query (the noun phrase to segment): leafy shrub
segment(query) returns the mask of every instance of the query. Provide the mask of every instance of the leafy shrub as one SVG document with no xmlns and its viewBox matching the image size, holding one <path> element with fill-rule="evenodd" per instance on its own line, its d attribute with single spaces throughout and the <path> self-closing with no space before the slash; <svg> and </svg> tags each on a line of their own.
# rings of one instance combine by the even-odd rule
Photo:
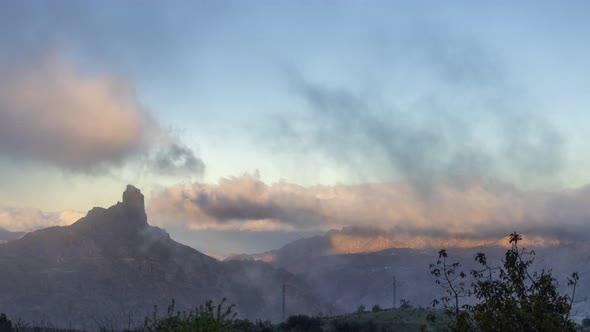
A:
<svg viewBox="0 0 590 332">
<path fill-rule="evenodd" d="M 13 330 L 12 322 L 7 317 L 4 313 L 1 313 L 0 316 L 0 332 L 12 332 Z"/>
<path fill-rule="evenodd" d="M 331 320 L 331 326 L 333 331 L 344 332 L 375 332 L 379 330 L 376 325 L 373 321 L 365 322 L 349 321 Z"/>
<path fill-rule="evenodd" d="M 255 323 L 247 319 L 241 320 L 234 320 L 232 324 L 233 330 L 243 332 L 270 332 L 274 331 L 274 327 L 270 321 L 263 321 L 265 322 L 259 320 L 255 322 Z"/>
<path fill-rule="evenodd" d="M 306 315 L 295 315 L 289 317 L 285 323 L 281 324 L 283 330 L 297 332 L 319 332 L 323 331 L 321 319 L 317 317 L 310 317 Z"/>
<path fill-rule="evenodd" d="M 436 279 L 436 283 L 445 289 L 445 296 L 433 301 L 433 306 L 442 306 L 451 321 L 448 328 L 453 331 L 575 331 L 575 325 L 569 317 L 579 276 L 575 272 L 568 280 L 568 286 L 573 287 L 572 296 L 559 294 L 557 282 L 549 271 L 528 272 L 534 260 L 535 252 L 517 246 L 522 237 L 516 232 L 509 235 L 510 248 L 506 253 L 501 266 L 490 266 L 484 253 L 478 253 L 474 259 L 481 265 L 481 270 L 474 270 L 470 273 L 474 280 L 469 288 L 464 280 L 467 276 L 463 271 L 459 271 L 460 263 L 448 263 L 448 255 L 444 249 L 439 252 L 439 258 L 436 263 L 430 265 L 431 273 Z M 475 296 L 476 304 L 460 304 L 461 298 Z"/>
<path fill-rule="evenodd" d="M 401 299 L 400 302 L 400 309 L 405 310 L 409 310 L 413 309 L 413 307 L 410 302 L 410 301 L 405 299 Z"/>
<path fill-rule="evenodd" d="M 166 332 L 170 331 L 181 332 L 220 332 L 233 331 L 232 325 L 236 315 L 233 311 L 235 305 L 231 305 L 226 308 L 224 306 L 227 299 L 225 298 L 215 307 L 210 299 L 204 304 L 195 309 L 188 312 L 184 311 L 175 311 L 175 304 L 174 299 L 168 307 L 167 313 L 167 317 L 163 319 L 158 318 L 157 313 L 157 306 L 154 307 L 152 318 L 146 318 L 144 324 L 145 329 L 150 332 Z"/>
</svg>

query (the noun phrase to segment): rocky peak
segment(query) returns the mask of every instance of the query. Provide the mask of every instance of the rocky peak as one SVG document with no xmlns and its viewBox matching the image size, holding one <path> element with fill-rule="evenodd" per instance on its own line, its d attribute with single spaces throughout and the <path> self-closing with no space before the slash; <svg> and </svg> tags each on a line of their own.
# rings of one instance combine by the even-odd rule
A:
<svg viewBox="0 0 590 332">
<path fill-rule="evenodd" d="M 86 230 L 90 230 L 96 234 L 96 232 L 105 232 L 123 234 L 135 234 L 138 230 L 148 226 L 144 203 L 144 196 L 139 189 L 131 185 L 127 185 L 126 189 L 122 194 L 123 201 L 112 206 L 107 209 L 96 207 L 89 211 L 85 217 L 76 222 L 73 226 Z"/>
<path fill-rule="evenodd" d="M 131 185 L 127 185 L 126 190 L 124 191 L 122 196 L 123 200 L 123 204 L 129 207 L 137 210 L 144 211 L 145 209 L 144 200 L 144 196 L 139 189 Z"/>
</svg>

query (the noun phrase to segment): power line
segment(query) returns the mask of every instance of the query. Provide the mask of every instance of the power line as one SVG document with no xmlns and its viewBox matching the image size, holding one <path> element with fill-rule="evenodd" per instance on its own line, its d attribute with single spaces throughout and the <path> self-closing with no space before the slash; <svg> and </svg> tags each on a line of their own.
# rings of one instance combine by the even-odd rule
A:
<svg viewBox="0 0 590 332">
<path fill-rule="evenodd" d="M 283 284 L 282 291 L 282 320 L 284 323 L 285 319 L 285 304 L 286 288 L 286 284 Z"/>
<path fill-rule="evenodd" d="M 396 278 L 397 277 L 393 276 L 393 303 L 392 308 L 396 308 Z"/>
</svg>

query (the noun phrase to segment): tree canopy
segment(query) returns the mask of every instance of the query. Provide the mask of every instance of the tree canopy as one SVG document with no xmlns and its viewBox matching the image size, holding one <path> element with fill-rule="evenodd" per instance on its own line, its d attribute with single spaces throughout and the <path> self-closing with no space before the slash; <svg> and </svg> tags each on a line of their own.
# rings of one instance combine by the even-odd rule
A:
<svg viewBox="0 0 590 332">
<path fill-rule="evenodd" d="M 460 270 L 461 264 L 457 262 L 450 262 L 446 250 L 439 251 L 439 257 L 436 263 L 430 265 L 431 274 L 435 277 L 435 282 L 446 291 L 441 298 L 433 300 L 433 306 L 443 308 L 450 320 L 448 330 L 456 331 L 575 331 L 575 325 L 571 319 L 570 314 L 579 277 L 575 271 L 568 279 L 568 285 L 572 290 L 571 295 L 559 293 L 557 280 L 553 277 L 551 270 L 530 271 L 535 257 L 534 251 L 519 247 L 519 243 L 522 239 L 521 235 L 514 233 L 509 235 L 510 247 L 505 254 L 501 265 L 491 267 L 485 254 L 480 252 L 474 258 L 481 268 L 473 270 L 468 274 Z M 468 284 L 469 274 L 472 279 Z"/>
</svg>

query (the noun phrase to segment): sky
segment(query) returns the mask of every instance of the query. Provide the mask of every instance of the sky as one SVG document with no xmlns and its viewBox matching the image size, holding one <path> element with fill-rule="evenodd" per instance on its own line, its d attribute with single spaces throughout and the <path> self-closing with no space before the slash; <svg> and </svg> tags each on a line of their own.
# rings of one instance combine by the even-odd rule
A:
<svg viewBox="0 0 590 332">
<path fill-rule="evenodd" d="M 415 237 L 484 239 L 509 234 L 514 228 L 553 240 L 578 241 L 589 233 L 590 209 L 584 205 L 590 189 L 590 145 L 586 138 L 590 120 L 590 47 L 586 41 L 590 28 L 587 2 L 524 1 L 520 2 L 424 1 L 102 1 L 2 1 L 0 9 L 0 227 L 18 231 L 70 224 L 92 207 L 114 205 L 128 183 L 144 191 L 150 223 L 166 228 L 175 239 L 208 253 L 255 252 L 273 249 L 297 238 L 343 228 L 377 229 L 410 241 Z"/>
</svg>

